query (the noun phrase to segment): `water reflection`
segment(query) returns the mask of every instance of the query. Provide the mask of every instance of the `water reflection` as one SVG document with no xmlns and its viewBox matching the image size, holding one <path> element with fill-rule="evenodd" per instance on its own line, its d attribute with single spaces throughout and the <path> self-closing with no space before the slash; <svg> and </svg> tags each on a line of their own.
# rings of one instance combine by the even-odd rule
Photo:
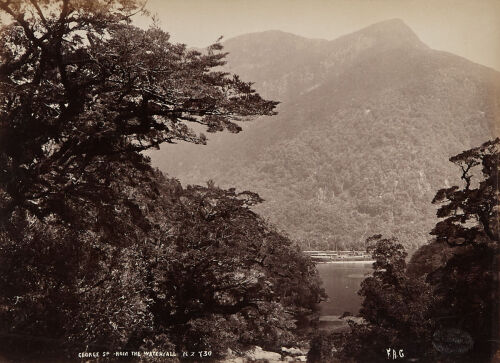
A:
<svg viewBox="0 0 500 363">
<path fill-rule="evenodd" d="M 318 264 L 317 268 L 323 282 L 323 286 L 330 299 L 321 303 L 320 306 L 322 316 L 338 316 L 347 311 L 353 314 L 357 314 L 361 305 L 362 298 L 357 293 L 360 287 L 361 281 L 372 272 L 372 262 L 340 262 L 338 263 L 332 263 Z"/>
</svg>

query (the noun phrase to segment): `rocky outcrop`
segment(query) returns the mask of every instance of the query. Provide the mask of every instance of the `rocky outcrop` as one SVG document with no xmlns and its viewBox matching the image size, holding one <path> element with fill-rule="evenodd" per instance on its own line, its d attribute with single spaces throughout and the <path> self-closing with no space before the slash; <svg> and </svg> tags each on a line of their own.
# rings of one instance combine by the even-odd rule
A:
<svg viewBox="0 0 500 363">
<path fill-rule="evenodd" d="M 227 357 L 222 363 L 236 363 L 265 362 L 270 363 L 293 362 L 306 362 L 307 351 L 299 348 L 293 347 L 290 348 L 282 347 L 281 353 L 263 350 L 260 346 L 256 346 L 239 356 L 229 350 Z"/>
</svg>

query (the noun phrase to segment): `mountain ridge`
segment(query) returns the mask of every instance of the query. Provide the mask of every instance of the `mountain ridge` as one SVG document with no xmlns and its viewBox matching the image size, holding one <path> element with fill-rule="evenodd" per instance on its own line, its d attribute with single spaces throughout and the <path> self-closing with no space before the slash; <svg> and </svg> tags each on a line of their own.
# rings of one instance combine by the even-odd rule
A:
<svg viewBox="0 0 500 363">
<path fill-rule="evenodd" d="M 396 235 L 408 246 L 415 247 L 425 242 L 435 217 L 435 208 L 430 204 L 434 191 L 447 184 L 458 182 L 457 173 L 447 160 L 450 156 L 484 141 L 493 135 L 500 111 L 498 100 L 500 73 L 449 53 L 433 50 L 421 42 L 412 30 L 399 20 L 388 20 L 330 41 L 291 37 L 282 32 L 267 32 L 224 44 L 229 52 L 226 69 L 240 75 L 242 79 L 255 81 L 255 88 L 266 97 L 281 101 L 278 116 L 258 120 L 245 126 L 243 133 L 236 135 L 213 135 L 204 149 L 182 146 L 167 160 L 157 153 L 153 155 L 154 164 L 186 183 L 202 183 L 210 178 L 223 187 L 233 186 L 258 192 L 267 200 L 256 210 L 308 248 L 326 248 L 343 243 L 344 247 L 359 247 L 368 235 L 378 233 Z M 281 42 L 282 35 L 295 41 Z M 252 38 L 251 42 L 240 41 Z"/>
</svg>

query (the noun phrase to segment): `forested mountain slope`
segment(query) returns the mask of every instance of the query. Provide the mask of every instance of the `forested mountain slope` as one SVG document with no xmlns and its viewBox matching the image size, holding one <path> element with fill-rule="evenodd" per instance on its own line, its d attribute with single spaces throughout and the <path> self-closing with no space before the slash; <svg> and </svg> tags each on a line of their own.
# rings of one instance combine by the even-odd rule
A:
<svg viewBox="0 0 500 363">
<path fill-rule="evenodd" d="M 209 179 L 224 187 L 232 186 L 257 192 L 266 200 L 257 210 L 296 240 L 302 241 L 304 248 L 361 248 L 366 237 L 376 233 L 397 236 L 407 247 L 415 247 L 428 240 L 428 233 L 435 222 L 435 209 L 430 203 L 437 189 L 457 182 L 456 172 L 447 160 L 450 156 L 485 141 L 498 132 L 500 73 L 449 53 L 429 49 L 401 20 L 388 20 L 332 41 L 308 39 L 279 31 L 270 31 L 240 36 L 226 41 L 224 45 L 228 54 L 226 69 L 254 82 L 256 89 L 265 97 L 281 101 L 277 116 L 263 118 L 246 126 L 241 134 L 209 135 L 208 146 L 187 145 L 163 146 L 161 150 L 151 154 L 154 164 L 170 175 L 178 178 L 184 183 L 203 183 Z"/>
</svg>

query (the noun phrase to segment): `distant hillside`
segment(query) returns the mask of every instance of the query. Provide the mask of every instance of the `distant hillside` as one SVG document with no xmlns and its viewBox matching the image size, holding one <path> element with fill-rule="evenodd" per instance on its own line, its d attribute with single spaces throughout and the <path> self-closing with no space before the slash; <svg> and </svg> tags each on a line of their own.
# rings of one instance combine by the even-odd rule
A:
<svg viewBox="0 0 500 363">
<path fill-rule="evenodd" d="M 365 238 L 376 233 L 398 236 L 408 247 L 416 247 L 428 240 L 428 233 L 435 222 L 435 210 L 430 202 L 437 188 L 457 182 L 458 172 L 448 160 L 450 156 L 490 139 L 495 133 L 495 115 L 500 115 L 500 73 L 449 53 L 429 49 L 401 20 L 388 20 L 332 41 L 308 39 L 279 31 L 270 31 L 240 36 L 225 42 L 225 51 L 229 52 L 227 70 L 239 74 L 243 79 L 254 81 L 256 89 L 266 97 L 281 101 L 278 116 L 258 120 L 244 127 L 244 132 L 237 135 L 212 135 L 207 146 L 180 145 L 164 148 L 152 154 L 153 162 L 165 172 L 180 179 L 184 183 L 203 183 L 209 179 L 221 186 L 257 191 L 266 201 L 257 210 L 308 248 L 339 248 L 362 247 Z"/>
</svg>

